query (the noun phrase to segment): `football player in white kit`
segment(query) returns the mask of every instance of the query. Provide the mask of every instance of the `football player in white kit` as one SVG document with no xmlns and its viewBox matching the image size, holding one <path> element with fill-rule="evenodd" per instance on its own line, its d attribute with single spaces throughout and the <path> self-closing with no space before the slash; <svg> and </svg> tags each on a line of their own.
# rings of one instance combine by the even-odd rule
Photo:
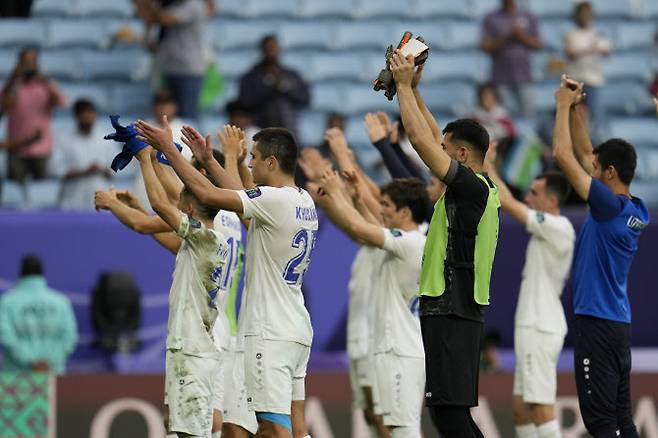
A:
<svg viewBox="0 0 658 438">
<path fill-rule="evenodd" d="M 384 423 L 389 429 L 392 437 L 420 438 L 420 424 L 425 378 L 424 352 L 419 321 L 414 312 L 417 295 L 421 261 L 426 236 L 418 228 L 426 215 L 427 197 L 424 182 L 412 179 L 396 179 L 381 189 L 382 218 L 385 227 L 370 223 L 356 210 L 341 186 L 339 177 L 334 172 L 327 172 L 321 189 L 327 194 L 320 198 L 321 205 L 335 223 L 356 241 L 383 250 L 384 254 L 379 265 L 373 267 L 371 298 L 371 304 L 374 308 L 374 322 L 373 326 L 375 373 L 379 401 Z"/>
<path fill-rule="evenodd" d="M 265 128 L 255 135 L 250 164 L 254 182 L 260 186 L 242 191 L 216 188 L 184 159 L 178 155 L 165 119 L 163 129 L 138 120 L 136 127 L 142 138 L 169 157 L 173 168 L 184 183 L 204 203 L 235 212 L 251 220 L 248 235 L 246 266 L 246 305 L 244 309 L 245 369 L 249 409 L 255 411 L 259 425 L 259 434 L 264 437 L 292 437 L 291 411 L 295 409 L 294 403 L 305 398 L 304 382 L 313 332 L 301 290 L 303 276 L 309 264 L 318 226 L 315 206 L 309 194 L 294 184 L 294 172 L 298 154 L 296 141 L 288 130 L 280 128 Z"/>
<path fill-rule="evenodd" d="M 567 331 L 567 325 L 560 297 L 571 266 L 575 240 L 575 230 L 567 217 L 560 215 L 560 206 L 568 197 L 570 186 L 564 175 L 556 171 L 549 171 L 537 176 L 532 183 L 523 203 L 515 199 L 495 168 L 496 146 L 491 144 L 486 157 L 484 169 L 499 188 L 499 195 L 502 209 L 523 225 L 531 236 L 528 245 L 515 317 L 514 347 L 516 358 L 513 409 L 516 433 L 519 438 L 559 438 L 561 434 L 554 410 L 557 386 L 557 363 Z"/>
</svg>

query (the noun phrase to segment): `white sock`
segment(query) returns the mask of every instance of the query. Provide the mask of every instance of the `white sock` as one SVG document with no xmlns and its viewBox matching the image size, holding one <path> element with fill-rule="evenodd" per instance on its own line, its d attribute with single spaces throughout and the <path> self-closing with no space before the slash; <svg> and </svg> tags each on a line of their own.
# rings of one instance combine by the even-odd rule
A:
<svg viewBox="0 0 658 438">
<path fill-rule="evenodd" d="M 537 438 L 538 436 L 536 426 L 532 423 L 527 424 L 515 426 L 515 429 L 517 438 Z"/>
<path fill-rule="evenodd" d="M 551 421 L 547 422 L 537 426 L 537 434 L 539 438 L 561 438 L 560 429 L 557 419 Z"/>
</svg>

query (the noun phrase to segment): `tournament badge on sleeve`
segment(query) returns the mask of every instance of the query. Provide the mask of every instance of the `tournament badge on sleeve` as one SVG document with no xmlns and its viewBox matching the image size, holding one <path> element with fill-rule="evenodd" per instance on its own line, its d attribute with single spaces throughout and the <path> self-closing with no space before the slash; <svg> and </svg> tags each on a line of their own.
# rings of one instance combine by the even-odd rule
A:
<svg viewBox="0 0 658 438">
<path fill-rule="evenodd" d="M 407 31 L 403 35 L 397 47 L 403 56 L 414 55 L 416 66 L 423 64 L 427 59 L 429 55 L 429 48 L 425 43 L 423 38 L 419 36 L 412 40 L 412 33 Z M 385 54 L 386 66 L 379 74 L 377 79 L 373 81 L 373 87 L 375 91 L 385 90 L 385 95 L 389 101 L 393 99 L 397 91 L 392 73 L 390 69 L 390 59 L 394 52 L 393 46 L 389 45 Z"/>
</svg>

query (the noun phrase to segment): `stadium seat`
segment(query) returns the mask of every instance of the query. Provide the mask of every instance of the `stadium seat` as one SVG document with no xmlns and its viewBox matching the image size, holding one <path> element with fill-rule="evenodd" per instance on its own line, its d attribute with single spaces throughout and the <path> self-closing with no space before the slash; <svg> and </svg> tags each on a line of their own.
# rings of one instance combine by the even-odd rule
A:
<svg viewBox="0 0 658 438">
<path fill-rule="evenodd" d="M 312 51 L 289 51 L 282 54 L 281 62 L 285 67 L 296 71 L 307 81 L 315 81 L 316 79 L 313 75 L 312 57 L 314 56 Z"/>
<path fill-rule="evenodd" d="M 559 84 L 559 80 L 549 82 L 540 84 L 533 84 L 531 87 L 533 93 L 535 109 L 538 113 L 552 113 L 555 109 L 555 105 L 554 94 Z"/>
<path fill-rule="evenodd" d="M 614 54 L 605 59 L 603 69 L 605 78 L 609 81 L 622 80 L 635 80 L 644 82 L 649 80 L 652 73 L 650 61 L 646 55 L 642 53 L 628 53 Z"/>
<path fill-rule="evenodd" d="M 598 0 L 593 3 L 594 11 L 595 15 L 600 18 L 631 18 L 638 15 L 640 11 L 636 6 L 637 2 L 633 0 Z"/>
<path fill-rule="evenodd" d="M 88 83 L 81 83 L 75 82 L 73 83 L 61 83 L 59 84 L 62 91 L 66 98 L 68 109 L 78 99 L 85 98 L 93 101 L 96 105 L 99 112 L 109 112 L 110 106 L 108 90 L 104 87 L 96 84 Z"/>
<path fill-rule="evenodd" d="M 329 1 L 323 0 L 301 0 L 301 4 L 299 12 L 302 17 L 336 17 L 345 18 L 350 17 L 355 6 L 356 0 L 333 0 Z"/>
<path fill-rule="evenodd" d="M 83 76 L 83 72 L 80 60 L 79 53 L 75 50 L 65 49 L 46 50 L 40 53 L 39 64 L 45 75 L 58 79 L 73 80 L 80 80 Z"/>
<path fill-rule="evenodd" d="M 344 99 L 344 91 L 340 84 L 335 82 L 333 83 L 317 83 L 311 87 L 311 101 L 312 109 L 325 112 L 343 112 L 345 104 Z"/>
<path fill-rule="evenodd" d="M 87 79 L 92 80 L 113 79 L 135 81 L 146 79 L 150 71 L 150 57 L 141 50 L 113 50 L 115 51 L 95 52 L 86 51 L 81 54 L 81 63 L 84 74 Z"/>
<path fill-rule="evenodd" d="M 395 46 L 405 31 L 411 31 L 414 37 L 422 36 L 432 52 L 444 47 L 447 37 L 447 33 L 446 29 L 448 22 L 442 23 L 438 23 L 434 22 L 430 23 L 406 20 L 396 24 L 394 27 L 394 32 L 392 35 L 392 40 L 388 43 Z"/>
<path fill-rule="evenodd" d="M 642 113 L 647 106 L 652 104 L 650 97 L 644 87 L 634 82 L 613 82 L 607 84 L 601 88 L 601 102 L 604 106 L 609 114 L 613 114 L 636 115 Z"/>
<path fill-rule="evenodd" d="M 469 84 L 458 82 L 454 83 L 428 84 L 425 85 L 421 84 L 421 91 L 424 97 L 425 102 L 431 111 L 435 112 L 459 115 L 472 110 L 475 106 L 476 99 L 475 96 L 475 89 Z"/>
<path fill-rule="evenodd" d="M 0 78 L 6 78 L 12 74 L 16 66 L 18 50 L 14 49 L 2 49 L 0 52 Z"/>
<path fill-rule="evenodd" d="M 30 181 L 25 184 L 27 205 L 31 208 L 38 209 L 50 209 L 58 207 L 61 188 L 61 181 L 58 179 L 45 179 L 47 180 Z"/>
<path fill-rule="evenodd" d="M 244 0 L 221 0 L 221 2 L 218 6 L 218 15 L 225 17 L 240 17 L 244 15 Z"/>
<path fill-rule="evenodd" d="M 378 155 L 380 154 L 372 144 L 371 144 L 364 126 L 364 114 L 359 114 L 350 117 L 346 120 L 345 129 L 345 134 L 348 144 L 355 152 L 358 158 L 365 158 L 368 153 L 367 150 L 372 149 Z M 386 101 L 382 94 L 380 97 Z"/>
<path fill-rule="evenodd" d="M 499 9 L 501 4 L 500 0 L 472 0 L 469 2 L 465 1 L 461 2 L 469 9 L 469 17 L 474 18 L 480 20 L 486 16 L 486 15 Z"/>
<path fill-rule="evenodd" d="M 633 144 L 643 144 L 652 145 L 658 151 L 658 123 L 656 123 L 655 117 L 649 117 L 645 118 L 616 118 L 610 121 L 610 136 L 622 138 Z"/>
<path fill-rule="evenodd" d="M 2 18 L 2 24 L 0 27 L 0 47 L 17 46 L 42 46 L 46 40 L 46 33 L 42 22 L 32 19 L 24 19 Z"/>
<path fill-rule="evenodd" d="M 31 12 L 33 16 L 38 17 L 66 16 L 73 14 L 74 0 L 36 0 L 33 5 Z"/>
<path fill-rule="evenodd" d="M 396 39 L 399 41 L 400 35 L 394 36 L 391 35 L 391 24 L 379 20 L 372 22 L 344 22 L 337 25 L 334 38 L 330 45 L 332 49 L 339 50 L 363 48 L 367 48 L 384 51 L 386 47 Z"/>
<path fill-rule="evenodd" d="M 298 134 L 301 144 L 305 146 L 314 145 L 320 145 L 323 141 L 323 137 L 326 127 L 326 116 L 324 113 L 312 111 L 304 111 L 298 118 Z"/>
<path fill-rule="evenodd" d="M 3 208 L 21 209 L 26 207 L 25 191 L 23 185 L 14 181 L 9 180 L 0 181 L 0 206 Z"/>
<path fill-rule="evenodd" d="M 642 8 L 641 12 L 643 17 L 649 19 L 654 19 L 654 20 L 658 18 L 658 2 L 651 0 L 642 0 Z"/>
<path fill-rule="evenodd" d="M 617 51 L 640 49 L 648 49 L 652 47 L 657 28 L 655 22 L 621 22 L 615 25 L 615 38 L 613 47 Z"/>
<path fill-rule="evenodd" d="M 418 0 L 416 4 L 410 7 L 411 11 L 410 12 L 414 17 L 423 19 L 428 18 L 456 18 L 467 19 L 472 17 L 468 2 L 455 0 Z"/>
<path fill-rule="evenodd" d="M 344 52 L 330 53 L 319 53 L 311 57 L 309 69 L 312 79 L 318 81 L 336 79 L 345 79 L 357 81 L 368 79 L 366 75 L 367 74 L 366 63 L 369 58 L 359 53 Z M 383 52 L 381 57 L 377 57 L 380 70 L 384 65 Z"/>
<path fill-rule="evenodd" d="M 394 104 L 397 109 L 397 103 L 388 101 L 383 92 L 375 92 L 369 83 L 362 83 L 360 84 L 353 84 L 346 87 L 341 112 L 350 115 L 385 110 Z"/>
<path fill-rule="evenodd" d="M 540 20 L 544 18 L 569 18 L 573 11 L 573 3 L 568 1 L 552 0 L 529 0 L 528 9 L 538 16 Z"/>
<path fill-rule="evenodd" d="M 448 53 L 433 54 L 433 62 L 428 62 L 423 73 L 423 79 L 429 81 L 462 80 L 469 80 L 475 83 L 479 83 L 485 81 L 489 75 L 489 58 L 480 52 L 450 52 Z"/>
<path fill-rule="evenodd" d="M 352 16 L 357 19 L 383 17 L 398 19 L 410 15 L 414 9 L 414 5 L 408 2 L 396 0 L 359 0 L 356 6 L 353 10 Z"/>
<path fill-rule="evenodd" d="M 214 20 L 208 23 L 207 33 L 215 48 L 223 50 L 241 48 L 257 48 L 262 38 L 269 34 L 275 34 L 277 23 L 270 20 L 246 21 L 240 21 L 234 22 L 223 20 Z"/>
<path fill-rule="evenodd" d="M 67 47 L 71 46 L 80 47 L 107 48 L 109 46 L 111 37 L 108 30 L 106 21 L 67 19 L 49 20 L 47 36 L 48 34 L 47 47 Z"/>
<path fill-rule="evenodd" d="M 543 42 L 546 49 L 562 52 L 564 47 L 564 34 L 574 26 L 569 20 L 545 20 L 543 21 L 539 20 L 539 31 L 540 37 Z"/>
<path fill-rule="evenodd" d="M 126 85 L 122 84 L 111 87 L 110 92 L 110 107 L 112 113 L 123 114 L 134 114 L 139 117 L 144 117 L 150 113 L 152 98 L 152 93 L 148 85 Z"/>
<path fill-rule="evenodd" d="M 245 0 L 243 3 L 243 12 L 246 17 L 260 17 L 273 16 L 289 18 L 298 14 L 301 0 L 279 0 L 275 1 L 267 0 Z"/>
<path fill-rule="evenodd" d="M 302 48 L 313 49 L 324 48 L 328 46 L 333 36 L 333 27 L 322 21 L 301 21 L 299 22 L 286 22 L 277 30 L 277 34 L 279 42 L 284 50 L 293 49 L 304 49 Z"/>
<path fill-rule="evenodd" d="M 547 70 L 547 65 L 549 61 L 553 55 L 548 51 L 535 51 L 531 53 L 530 58 L 531 68 L 533 80 L 540 82 L 545 80 L 550 74 Z"/>
<path fill-rule="evenodd" d="M 254 50 L 246 51 L 242 50 L 236 51 L 224 51 L 217 53 L 216 57 L 219 70 L 225 78 L 234 79 L 238 79 L 253 67 L 259 59 L 259 53 Z"/>
<path fill-rule="evenodd" d="M 639 196 L 636 192 L 636 184 L 639 182 L 652 182 L 655 188 L 653 192 L 658 193 L 658 144 L 647 144 L 635 143 L 634 145 L 637 155 L 637 166 L 635 176 L 632 187 L 632 191 L 635 196 Z"/>
<path fill-rule="evenodd" d="M 441 47 L 446 50 L 463 50 L 478 49 L 480 40 L 480 23 L 473 21 L 467 21 L 465 22 L 459 21 L 450 22 L 445 26 L 446 34 L 446 38 Z"/>
<path fill-rule="evenodd" d="M 129 0 L 113 0 L 109 1 L 87 0 L 75 0 L 74 9 L 75 14 L 83 16 L 97 16 L 130 17 L 134 15 L 135 10 L 133 1 Z"/>
</svg>

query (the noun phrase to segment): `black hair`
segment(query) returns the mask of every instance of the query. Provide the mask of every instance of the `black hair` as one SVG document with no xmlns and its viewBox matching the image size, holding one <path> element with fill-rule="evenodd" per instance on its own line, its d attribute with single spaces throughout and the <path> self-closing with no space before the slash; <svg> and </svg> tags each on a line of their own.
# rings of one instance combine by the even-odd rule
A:
<svg viewBox="0 0 658 438">
<path fill-rule="evenodd" d="M 73 112 L 76 116 L 83 112 L 88 111 L 92 111 L 96 112 L 96 107 L 94 103 L 90 100 L 82 98 L 75 101 L 73 105 Z"/>
<path fill-rule="evenodd" d="M 234 113 L 238 113 L 240 112 L 249 114 L 249 110 L 247 106 L 241 101 L 236 99 L 236 100 L 229 101 L 225 106 L 225 112 L 229 114 Z"/>
<path fill-rule="evenodd" d="M 406 178 L 402 179 L 395 179 L 383 187 L 381 191 L 382 195 L 388 195 L 398 210 L 405 207 L 409 208 L 411 212 L 413 221 L 418 224 L 422 223 L 427 216 L 427 208 L 429 201 L 426 189 L 426 185 L 420 180 L 416 178 Z"/>
<path fill-rule="evenodd" d="M 478 99 L 481 99 L 483 93 L 487 90 L 491 90 L 495 96 L 496 100 L 499 100 L 499 97 L 497 89 L 494 83 L 492 82 L 486 82 L 479 84 L 477 87 L 477 93 Z"/>
<path fill-rule="evenodd" d="M 197 211 L 201 217 L 198 219 L 206 219 L 213 220 L 218 213 L 220 209 L 214 206 L 209 205 L 201 203 L 197 196 L 190 190 L 185 186 L 184 186 L 181 192 L 181 196 L 186 196 L 194 201 L 197 205 Z"/>
<path fill-rule="evenodd" d="M 262 159 L 273 156 L 277 159 L 280 168 L 285 174 L 294 175 L 295 170 L 298 157 L 298 146 L 296 141 L 292 132 L 285 128 L 280 128 L 264 128 L 253 136 L 254 144 L 262 155 Z"/>
<path fill-rule="evenodd" d="M 270 42 L 273 42 L 278 43 L 278 39 L 277 39 L 276 35 L 272 34 L 267 34 L 261 39 L 260 44 L 260 48 L 263 49 L 264 49 L 266 44 Z"/>
<path fill-rule="evenodd" d="M 590 2 L 586 1 L 581 1 L 574 6 L 572 18 L 575 22 L 577 20 L 578 16 L 582 11 L 583 9 L 588 8 L 592 11 L 592 5 Z"/>
<path fill-rule="evenodd" d="M 23 277 L 31 275 L 43 275 L 43 270 L 42 263 L 39 257 L 33 254 L 27 254 L 22 258 L 20 276 Z"/>
<path fill-rule="evenodd" d="M 571 188 L 568 181 L 562 172 L 555 170 L 549 170 L 538 175 L 535 179 L 543 179 L 546 183 L 546 189 L 557 197 L 559 205 L 563 205 L 570 196 Z"/>
<path fill-rule="evenodd" d="M 159 104 L 172 103 L 176 103 L 176 101 L 166 89 L 162 89 L 160 90 L 154 94 L 153 98 L 152 103 L 154 106 Z"/>
<path fill-rule="evenodd" d="M 18 60 L 22 60 L 24 56 L 28 53 L 33 51 L 37 53 L 38 55 L 39 51 L 39 47 L 35 46 L 24 46 L 18 53 L 18 57 L 17 55 Z"/>
<path fill-rule="evenodd" d="M 593 152 L 601 166 L 603 171 L 610 166 L 614 167 L 619 175 L 619 179 L 626 185 L 630 185 L 634 177 L 637 163 L 637 157 L 635 149 L 631 144 L 624 140 L 619 138 L 612 138 L 594 148 Z"/>
<path fill-rule="evenodd" d="M 444 127 L 443 132 L 444 136 L 449 133 L 452 134 L 452 140 L 462 141 L 469 145 L 484 158 L 489 146 L 489 135 L 485 128 L 479 123 L 472 119 L 464 118 L 466 119 L 458 119 L 449 123 Z"/>
</svg>

